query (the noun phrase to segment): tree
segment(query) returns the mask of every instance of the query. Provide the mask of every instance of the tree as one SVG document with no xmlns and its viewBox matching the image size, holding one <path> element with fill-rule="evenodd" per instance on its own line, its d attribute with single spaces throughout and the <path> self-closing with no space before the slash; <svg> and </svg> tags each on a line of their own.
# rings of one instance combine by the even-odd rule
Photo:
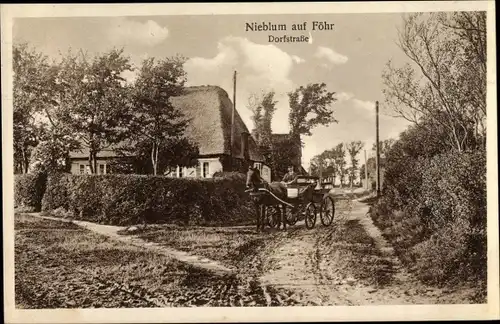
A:
<svg viewBox="0 0 500 324">
<path fill-rule="evenodd" d="M 359 159 L 358 161 L 357 156 L 363 147 L 365 145 L 360 141 L 352 141 L 346 145 L 347 151 L 349 155 L 350 159 L 351 165 L 348 170 L 348 174 L 351 188 L 353 187 L 353 183 L 355 178 L 356 178 L 356 174 L 358 170 L 358 165 Z"/>
<path fill-rule="evenodd" d="M 14 155 L 15 171 L 23 173 L 27 173 L 29 167 L 32 149 L 38 144 L 41 131 L 37 124 L 37 114 L 39 114 L 50 105 L 53 105 L 53 92 L 55 81 L 55 69 L 47 62 L 47 57 L 33 49 L 29 48 L 27 44 L 15 44 L 13 47 L 13 70 L 14 74 L 13 83 L 13 125 Z"/>
<path fill-rule="evenodd" d="M 156 61 L 152 58 L 144 60 L 135 83 L 133 92 L 134 114 L 132 121 L 133 139 L 139 153 L 145 147 L 149 148 L 153 174 L 158 175 L 159 157 L 161 151 L 167 152 L 174 147 L 179 148 L 181 144 L 189 142 L 184 136 L 188 121 L 181 111 L 172 105 L 170 98 L 181 94 L 186 80 L 186 73 L 183 68 L 185 59 L 181 57 L 173 57 Z M 188 152 L 192 150 L 192 146 L 185 147 Z M 177 161 L 180 166 L 184 161 Z M 171 161 L 165 164 L 170 165 Z"/>
<path fill-rule="evenodd" d="M 311 130 L 318 125 L 326 125 L 336 121 L 333 115 L 333 111 L 330 106 L 336 100 L 334 96 L 336 93 L 327 91 L 325 82 L 320 84 L 309 84 L 306 86 L 301 86 L 288 94 L 290 107 L 289 121 L 290 125 L 290 132 L 292 136 L 300 138 L 300 135 L 311 136 Z"/>
<path fill-rule="evenodd" d="M 277 101 L 274 100 L 275 91 L 271 91 L 260 95 L 252 94 L 249 98 L 248 108 L 253 112 L 252 119 L 254 124 L 254 128 L 252 132 L 258 146 L 271 147 L 272 120 L 276 107 Z"/>
<path fill-rule="evenodd" d="M 311 168 L 311 175 L 315 176 L 322 177 L 324 173 L 323 174 L 324 170 L 327 168 L 326 160 L 325 160 L 323 152 L 323 153 L 317 155 L 312 158 L 310 162 Z"/>
<path fill-rule="evenodd" d="M 379 141 L 379 150 L 380 156 L 381 158 L 386 156 L 389 151 L 396 141 L 395 139 L 385 139 L 387 140 Z M 376 143 L 373 143 L 372 148 L 373 153 L 376 154 Z"/>
<path fill-rule="evenodd" d="M 123 56 L 123 50 L 114 49 L 103 54 L 97 55 L 89 60 L 83 53 L 79 56 L 74 55 L 70 52 L 62 59 L 60 72 L 58 76 L 59 82 L 65 84 L 65 90 L 60 99 L 61 111 L 57 113 L 63 122 L 89 152 L 88 157 L 91 173 L 97 173 L 97 154 L 102 150 L 119 143 L 127 137 L 128 133 L 127 125 L 130 119 L 130 100 L 128 95 L 130 89 L 121 75 L 124 71 L 132 71 L 129 59 Z"/>
<path fill-rule="evenodd" d="M 334 149 L 330 149 L 324 151 L 320 154 L 314 157 L 311 161 L 311 171 L 312 175 L 326 177 L 331 177 L 335 179 L 338 171 L 337 160 L 338 151 Z"/>
<path fill-rule="evenodd" d="M 156 169 L 157 174 L 169 174 L 171 170 L 177 166 L 193 167 L 198 165 L 197 158 L 199 154 L 198 146 L 186 138 L 172 138 L 160 142 L 158 149 L 158 160 L 156 165 Z M 121 156 L 121 160 L 119 164 L 128 165 L 128 168 L 118 171 L 123 173 L 150 174 L 154 174 L 153 165 L 151 159 L 152 143 L 146 140 L 131 146 L 125 146 L 117 150 Z"/>
<path fill-rule="evenodd" d="M 273 142 L 272 147 L 272 152 L 271 157 L 269 163 L 270 168 L 273 170 L 272 174 L 274 180 L 281 180 L 286 173 L 287 173 L 287 169 L 290 164 L 295 164 L 294 161 L 298 160 L 299 156 L 299 152 L 297 149 L 297 143 L 292 137 L 288 137 L 278 141 Z"/>
<path fill-rule="evenodd" d="M 337 173 L 339 174 L 341 187 L 343 187 L 344 182 L 347 171 L 346 166 L 347 164 L 345 158 L 346 153 L 344 144 L 343 143 L 339 143 L 333 150 L 334 150 L 334 157 L 335 163 L 337 167 Z"/>
<path fill-rule="evenodd" d="M 424 119 L 433 120 L 433 125 L 444 129 L 444 141 L 448 148 L 459 152 L 485 146 L 486 120 L 486 12 L 460 12 L 458 13 L 448 13 L 412 14 L 404 20 L 402 29 L 399 34 L 399 47 L 412 63 L 399 68 L 394 67 L 390 61 L 383 75 L 385 87 L 384 92 L 388 105 L 395 111 L 396 115 L 417 124 Z"/>
</svg>

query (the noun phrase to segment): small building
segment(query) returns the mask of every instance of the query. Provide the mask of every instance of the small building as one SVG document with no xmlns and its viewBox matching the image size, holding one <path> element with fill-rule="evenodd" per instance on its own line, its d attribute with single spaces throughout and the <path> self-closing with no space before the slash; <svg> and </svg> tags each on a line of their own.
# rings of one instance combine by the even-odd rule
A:
<svg viewBox="0 0 500 324">
<path fill-rule="evenodd" d="M 183 112 L 190 121 L 186 130 L 186 136 L 192 140 L 199 148 L 198 165 L 192 168 L 178 167 L 168 176 L 180 177 L 211 178 L 216 172 L 245 171 L 248 164 L 256 166 L 264 176 L 268 174 L 270 179 L 270 170 L 265 164 L 264 158 L 245 124 L 236 110 L 234 118 L 234 140 L 231 148 L 231 129 L 233 105 L 226 92 L 222 88 L 215 86 L 198 86 L 186 88 L 181 96 L 171 98 L 172 104 Z M 70 156 L 71 162 L 71 173 L 80 174 L 90 173 L 88 158 L 88 149 L 85 148 L 79 151 L 71 152 Z M 113 173 L 113 164 L 119 157 L 117 153 L 112 150 L 102 150 L 97 157 L 97 174 Z"/>
</svg>

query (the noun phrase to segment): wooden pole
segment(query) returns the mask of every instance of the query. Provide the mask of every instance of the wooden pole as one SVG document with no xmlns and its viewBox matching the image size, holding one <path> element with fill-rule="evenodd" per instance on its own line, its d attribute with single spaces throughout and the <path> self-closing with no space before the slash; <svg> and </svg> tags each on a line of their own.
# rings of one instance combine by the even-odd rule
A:
<svg viewBox="0 0 500 324">
<path fill-rule="evenodd" d="M 233 171 L 234 165 L 234 136 L 235 118 L 236 98 L 236 77 L 237 73 L 238 72 L 234 71 L 233 80 L 233 105 L 231 123 L 231 141 L 230 153 L 231 167 L 231 171 Z"/>
<path fill-rule="evenodd" d="M 365 189 L 369 189 L 368 180 L 368 175 L 367 162 L 366 149 L 364 149 L 364 153 L 365 167 Z"/>
<path fill-rule="evenodd" d="M 379 139 L 379 103 L 380 102 L 376 101 L 376 189 L 377 197 L 380 196 L 380 164 Z"/>
</svg>

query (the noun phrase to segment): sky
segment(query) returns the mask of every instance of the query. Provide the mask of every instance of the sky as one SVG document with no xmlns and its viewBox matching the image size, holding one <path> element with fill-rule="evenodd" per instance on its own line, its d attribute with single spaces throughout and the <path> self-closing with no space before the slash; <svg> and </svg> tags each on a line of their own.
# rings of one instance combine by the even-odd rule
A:
<svg viewBox="0 0 500 324">
<path fill-rule="evenodd" d="M 62 52 L 83 50 L 91 55 L 122 47 L 136 67 L 146 57 L 163 58 L 179 54 L 187 58 L 184 68 L 187 72 L 188 85 L 216 85 L 225 89 L 229 97 L 233 97 L 233 72 L 237 70 L 236 108 L 249 129 L 253 128 L 248 102 L 250 95 L 272 90 L 276 92 L 275 98 L 278 102 L 272 125 L 273 133 L 289 132 L 288 119 L 289 108 L 287 93 L 299 87 L 312 83 L 326 83 L 328 91 L 335 92 L 337 100 L 331 105 L 337 122 L 327 126 L 319 126 L 313 129 L 311 136 L 304 136 L 303 165 L 307 170 L 312 157 L 343 142 L 364 141 L 368 157 L 372 156 L 371 148 L 375 138 L 375 101 L 380 101 L 380 140 L 397 137 L 409 124 L 402 119 L 391 117 L 392 113 L 384 104 L 383 87 L 381 75 L 387 62 L 391 60 L 398 66 L 408 61 L 397 45 L 397 29 L 402 23 L 402 14 L 378 13 L 353 14 L 256 15 L 218 15 L 115 17 L 18 18 L 14 22 L 13 34 L 14 42 L 25 42 L 52 58 L 57 59 Z M 285 24 L 287 31 L 256 31 L 246 30 L 246 23 Z M 309 42 L 293 43 L 283 43 L 269 42 L 269 35 L 310 36 Z M 314 21 L 334 24 L 331 30 L 312 30 Z M 306 22 L 306 31 L 292 30 L 292 25 Z M 136 74 L 127 73 L 126 78 L 132 82 Z"/>
</svg>

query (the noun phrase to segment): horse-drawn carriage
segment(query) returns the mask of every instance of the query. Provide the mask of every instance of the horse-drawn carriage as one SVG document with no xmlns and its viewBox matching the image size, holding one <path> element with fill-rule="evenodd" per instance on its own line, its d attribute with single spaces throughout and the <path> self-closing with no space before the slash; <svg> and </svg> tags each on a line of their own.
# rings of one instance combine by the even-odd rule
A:
<svg viewBox="0 0 500 324">
<path fill-rule="evenodd" d="M 323 226 L 328 226 L 332 224 L 335 213 L 335 203 L 333 192 L 329 189 L 324 188 L 319 181 L 319 177 L 301 175 L 297 179 L 294 184 L 285 185 L 279 182 L 273 183 L 266 183 L 257 181 L 258 177 L 249 171 L 247 182 L 247 187 L 249 187 L 250 195 L 256 204 L 257 222 L 257 226 L 266 224 L 271 227 L 275 227 L 281 224 L 286 228 L 286 225 L 294 225 L 300 220 L 304 219 L 306 227 L 310 229 L 314 227 L 319 213 L 319 217 Z"/>
</svg>

